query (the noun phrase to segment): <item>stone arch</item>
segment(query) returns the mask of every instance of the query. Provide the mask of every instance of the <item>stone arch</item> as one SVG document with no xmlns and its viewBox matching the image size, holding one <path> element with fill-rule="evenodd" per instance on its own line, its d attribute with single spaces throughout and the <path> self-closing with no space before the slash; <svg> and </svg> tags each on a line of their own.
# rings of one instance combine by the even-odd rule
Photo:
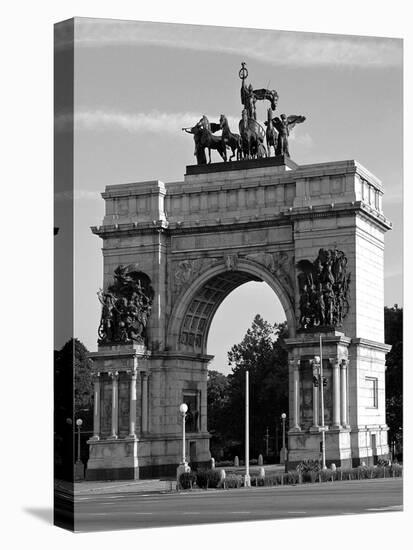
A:
<svg viewBox="0 0 413 550">
<path fill-rule="evenodd" d="M 257 262 L 246 259 L 238 259 L 235 269 L 229 269 L 225 262 L 220 262 L 200 273 L 179 298 L 173 309 L 170 319 L 168 330 L 168 341 L 170 349 L 195 353 L 205 354 L 209 330 L 215 313 L 222 302 L 231 292 L 244 283 L 252 281 L 261 281 L 267 283 L 277 296 L 282 304 L 286 317 L 291 338 L 296 335 L 296 320 L 294 308 L 291 297 L 279 280 L 269 269 Z"/>
</svg>

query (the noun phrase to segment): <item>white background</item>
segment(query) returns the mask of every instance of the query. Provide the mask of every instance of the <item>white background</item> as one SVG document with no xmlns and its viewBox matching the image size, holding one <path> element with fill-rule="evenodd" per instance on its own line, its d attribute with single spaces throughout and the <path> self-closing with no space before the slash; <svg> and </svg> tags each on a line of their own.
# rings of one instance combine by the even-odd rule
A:
<svg viewBox="0 0 413 550">
<path fill-rule="evenodd" d="M 154 548 L 237 548 L 266 547 L 346 548 L 353 544 L 355 548 L 393 548 L 406 546 L 402 539 L 408 521 L 407 513 L 371 515 L 206 526 L 83 534 L 75 536 L 52 526 L 52 358 L 53 340 L 52 297 L 53 271 L 52 267 L 53 225 L 52 179 L 53 175 L 52 139 L 53 135 L 53 23 L 74 16 L 84 16 L 296 30 L 397 37 L 405 38 L 405 128 L 411 121 L 411 27 L 407 1 L 356 1 L 336 2 L 324 0 L 278 2 L 262 0 L 258 2 L 210 0 L 205 2 L 173 1 L 136 2 L 131 1 L 43 0 L 39 3 L 15 0 L 2 9 L 1 50 L 1 122 L 2 150 L 0 190 L 2 214 L 1 270 L 1 436 L 1 478 L 0 493 L 3 548 L 18 548 L 28 545 L 38 545 L 42 548 L 89 548 L 93 545 L 110 549 L 115 544 L 139 545 Z M 406 234 L 410 231 L 411 170 L 405 162 L 405 192 Z M 409 396 L 410 375 L 405 379 L 405 397 Z M 405 272 L 409 280 L 409 265 L 406 257 Z M 410 140 L 405 143 L 406 158 L 411 144 Z M 406 287 L 405 305 L 411 301 Z M 406 510 L 410 509 L 407 493 Z"/>
</svg>

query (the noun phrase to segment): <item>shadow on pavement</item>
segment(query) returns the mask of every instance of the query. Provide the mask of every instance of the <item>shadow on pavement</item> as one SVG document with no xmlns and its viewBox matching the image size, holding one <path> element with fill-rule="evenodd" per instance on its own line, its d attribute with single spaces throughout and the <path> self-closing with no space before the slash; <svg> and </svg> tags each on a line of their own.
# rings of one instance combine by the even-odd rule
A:
<svg viewBox="0 0 413 550">
<path fill-rule="evenodd" d="M 53 509 L 51 508 L 24 508 L 23 511 L 30 515 L 31 515 L 51 525 L 53 524 Z"/>
</svg>

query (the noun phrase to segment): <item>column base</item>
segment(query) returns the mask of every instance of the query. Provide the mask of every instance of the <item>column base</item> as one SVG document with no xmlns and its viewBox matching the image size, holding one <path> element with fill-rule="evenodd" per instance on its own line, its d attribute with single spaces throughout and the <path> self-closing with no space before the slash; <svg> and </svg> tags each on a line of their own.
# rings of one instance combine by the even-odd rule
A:
<svg viewBox="0 0 413 550">
<path fill-rule="evenodd" d="M 116 435 L 112 435 L 108 437 L 107 440 L 117 440 L 118 438 L 118 436 Z"/>
<path fill-rule="evenodd" d="M 301 430 L 300 426 L 296 425 L 292 427 L 288 430 L 288 433 L 301 433 L 302 430 Z"/>
<path fill-rule="evenodd" d="M 93 435 L 89 440 L 90 441 L 99 441 L 100 439 L 101 438 L 97 435 Z"/>
<path fill-rule="evenodd" d="M 309 433 L 320 433 L 321 429 L 320 431 L 320 426 L 316 425 L 314 426 L 312 426 L 309 431 L 311 432 Z"/>
</svg>

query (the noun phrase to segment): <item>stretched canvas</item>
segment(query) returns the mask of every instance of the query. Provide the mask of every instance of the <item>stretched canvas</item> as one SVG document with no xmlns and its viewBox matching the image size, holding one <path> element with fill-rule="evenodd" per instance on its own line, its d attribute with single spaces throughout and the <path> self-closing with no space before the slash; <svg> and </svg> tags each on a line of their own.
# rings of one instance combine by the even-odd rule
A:
<svg viewBox="0 0 413 550">
<path fill-rule="evenodd" d="M 401 39 L 101 19 L 75 18 L 55 24 L 55 524 L 77 532 L 393 511 L 402 509 L 403 436 L 402 413 L 402 43 Z"/>
</svg>

